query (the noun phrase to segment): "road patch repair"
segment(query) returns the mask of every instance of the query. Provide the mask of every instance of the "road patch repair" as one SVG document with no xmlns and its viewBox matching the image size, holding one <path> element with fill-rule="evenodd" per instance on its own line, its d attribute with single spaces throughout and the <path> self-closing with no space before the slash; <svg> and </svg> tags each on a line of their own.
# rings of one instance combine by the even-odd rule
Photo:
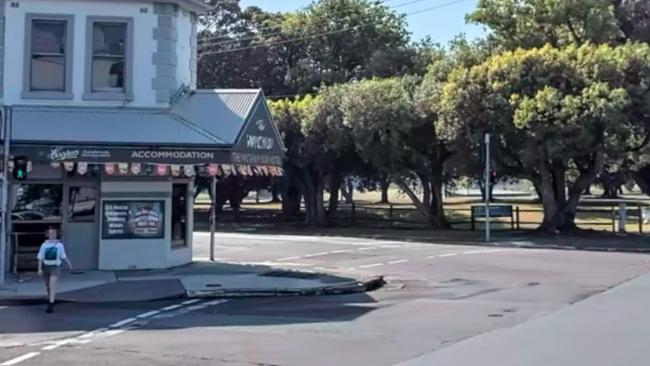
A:
<svg viewBox="0 0 650 366">
<path fill-rule="evenodd" d="M 102 271 L 66 273 L 61 277 L 61 291 L 57 297 L 58 301 L 84 303 L 133 302 L 193 298 L 231 298 L 281 296 L 305 296 L 356 293 L 375 290 L 385 284 L 382 276 L 376 276 L 365 278 L 349 278 L 322 273 L 280 269 L 261 265 L 251 265 L 209 262 L 197 262 L 168 270 Z M 45 298 L 45 290 L 38 276 L 33 276 L 26 280 L 10 279 L 0 295 L 0 301 L 35 301 Z"/>
</svg>

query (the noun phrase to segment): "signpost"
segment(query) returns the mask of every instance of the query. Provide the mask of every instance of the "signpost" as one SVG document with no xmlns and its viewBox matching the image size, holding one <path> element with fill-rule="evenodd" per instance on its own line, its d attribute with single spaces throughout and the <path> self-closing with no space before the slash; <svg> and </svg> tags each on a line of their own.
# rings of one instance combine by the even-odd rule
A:
<svg viewBox="0 0 650 366">
<path fill-rule="evenodd" d="M 8 236 L 9 214 L 8 194 L 9 184 L 8 169 L 10 144 L 9 133 L 9 119 L 7 115 L 9 109 L 7 107 L 3 107 L 0 111 L 0 119 L 3 133 L 2 136 L 4 140 L 4 152 L 2 168 L 2 180 L 0 210 L 0 285 L 4 284 L 5 280 L 7 259 L 7 242 Z"/>
<path fill-rule="evenodd" d="M 485 137 L 485 169 L 484 173 L 485 205 L 485 241 L 490 242 L 490 183 L 490 134 L 486 132 Z"/>
<path fill-rule="evenodd" d="M 216 220 L 216 182 L 217 180 L 216 175 L 212 175 L 211 180 L 211 197 L 212 199 L 210 211 L 210 260 L 215 262 L 215 242 Z"/>
</svg>

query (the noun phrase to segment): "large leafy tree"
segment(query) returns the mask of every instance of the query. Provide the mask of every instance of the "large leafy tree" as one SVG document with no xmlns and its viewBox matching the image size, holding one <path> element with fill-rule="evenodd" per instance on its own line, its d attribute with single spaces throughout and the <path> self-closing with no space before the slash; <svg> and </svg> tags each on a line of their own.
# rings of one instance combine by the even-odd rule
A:
<svg viewBox="0 0 650 366">
<path fill-rule="evenodd" d="M 538 49 L 513 51 L 494 56 L 477 67 L 456 69 L 451 75 L 443 95 L 444 112 L 451 124 L 469 126 L 466 130 L 470 140 L 478 141 L 486 131 L 495 135 L 495 161 L 501 168 L 532 181 L 540 194 L 544 210 L 544 219 L 541 229 L 551 231 L 574 229 L 575 225 L 575 214 L 581 194 L 594 180 L 605 163 L 623 159 L 644 140 L 644 123 L 637 115 L 648 95 L 650 50 L 646 45 L 629 44 L 618 47 L 588 45 L 558 49 L 548 46 Z"/>
</svg>

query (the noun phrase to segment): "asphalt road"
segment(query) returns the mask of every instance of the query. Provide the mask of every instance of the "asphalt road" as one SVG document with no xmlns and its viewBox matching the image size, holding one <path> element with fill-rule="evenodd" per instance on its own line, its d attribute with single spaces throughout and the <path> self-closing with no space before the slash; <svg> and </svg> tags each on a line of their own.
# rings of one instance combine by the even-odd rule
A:
<svg viewBox="0 0 650 366">
<path fill-rule="evenodd" d="M 542 320 L 548 315 L 572 308 L 572 304 L 646 273 L 650 268 L 650 255 L 632 254 L 475 247 L 410 243 L 344 238 L 293 237 L 220 233 L 216 249 L 219 260 L 240 263 L 258 263 L 292 269 L 330 272 L 352 277 L 384 275 L 389 284 L 373 293 L 324 297 L 244 299 L 226 301 L 167 302 L 96 305 L 61 304 L 54 315 L 45 314 L 43 304 L 0 304 L 0 365 L 169 365 L 391 365 L 411 360 L 491 333 Z M 195 237 L 195 253 L 198 260 L 208 258 L 208 235 L 199 233 Z"/>
</svg>

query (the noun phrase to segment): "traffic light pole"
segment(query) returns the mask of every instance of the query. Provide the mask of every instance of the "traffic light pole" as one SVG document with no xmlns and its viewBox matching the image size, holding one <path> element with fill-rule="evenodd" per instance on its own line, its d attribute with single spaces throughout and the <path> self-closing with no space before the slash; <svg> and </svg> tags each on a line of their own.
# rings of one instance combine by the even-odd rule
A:
<svg viewBox="0 0 650 366">
<path fill-rule="evenodd" d="M 491 182 L 490 167 L 490 134 L 486 132 L 485 137 L 485 169 L 484 173 L 485 205 L 485 241 L 490 243 L 490 186 Z"/>
<path fill-rule="evenodd" d="M 9 206 L 8 202 L 9 184 L 9 168 L 8 170 L 10 147 L 10 111 L 9 107 L 3 107 L 1 112 L 2 122 L 1 120 L 3 135 L 4 147 L 2 180 L 0 210 L 0 216 L 1 220 L 0 225 L 0 285 L 4 284 L 6 279 L 7 266 L 7 244 L 8 234 L 9 216 L 8 212 Z"/>
</svg>

